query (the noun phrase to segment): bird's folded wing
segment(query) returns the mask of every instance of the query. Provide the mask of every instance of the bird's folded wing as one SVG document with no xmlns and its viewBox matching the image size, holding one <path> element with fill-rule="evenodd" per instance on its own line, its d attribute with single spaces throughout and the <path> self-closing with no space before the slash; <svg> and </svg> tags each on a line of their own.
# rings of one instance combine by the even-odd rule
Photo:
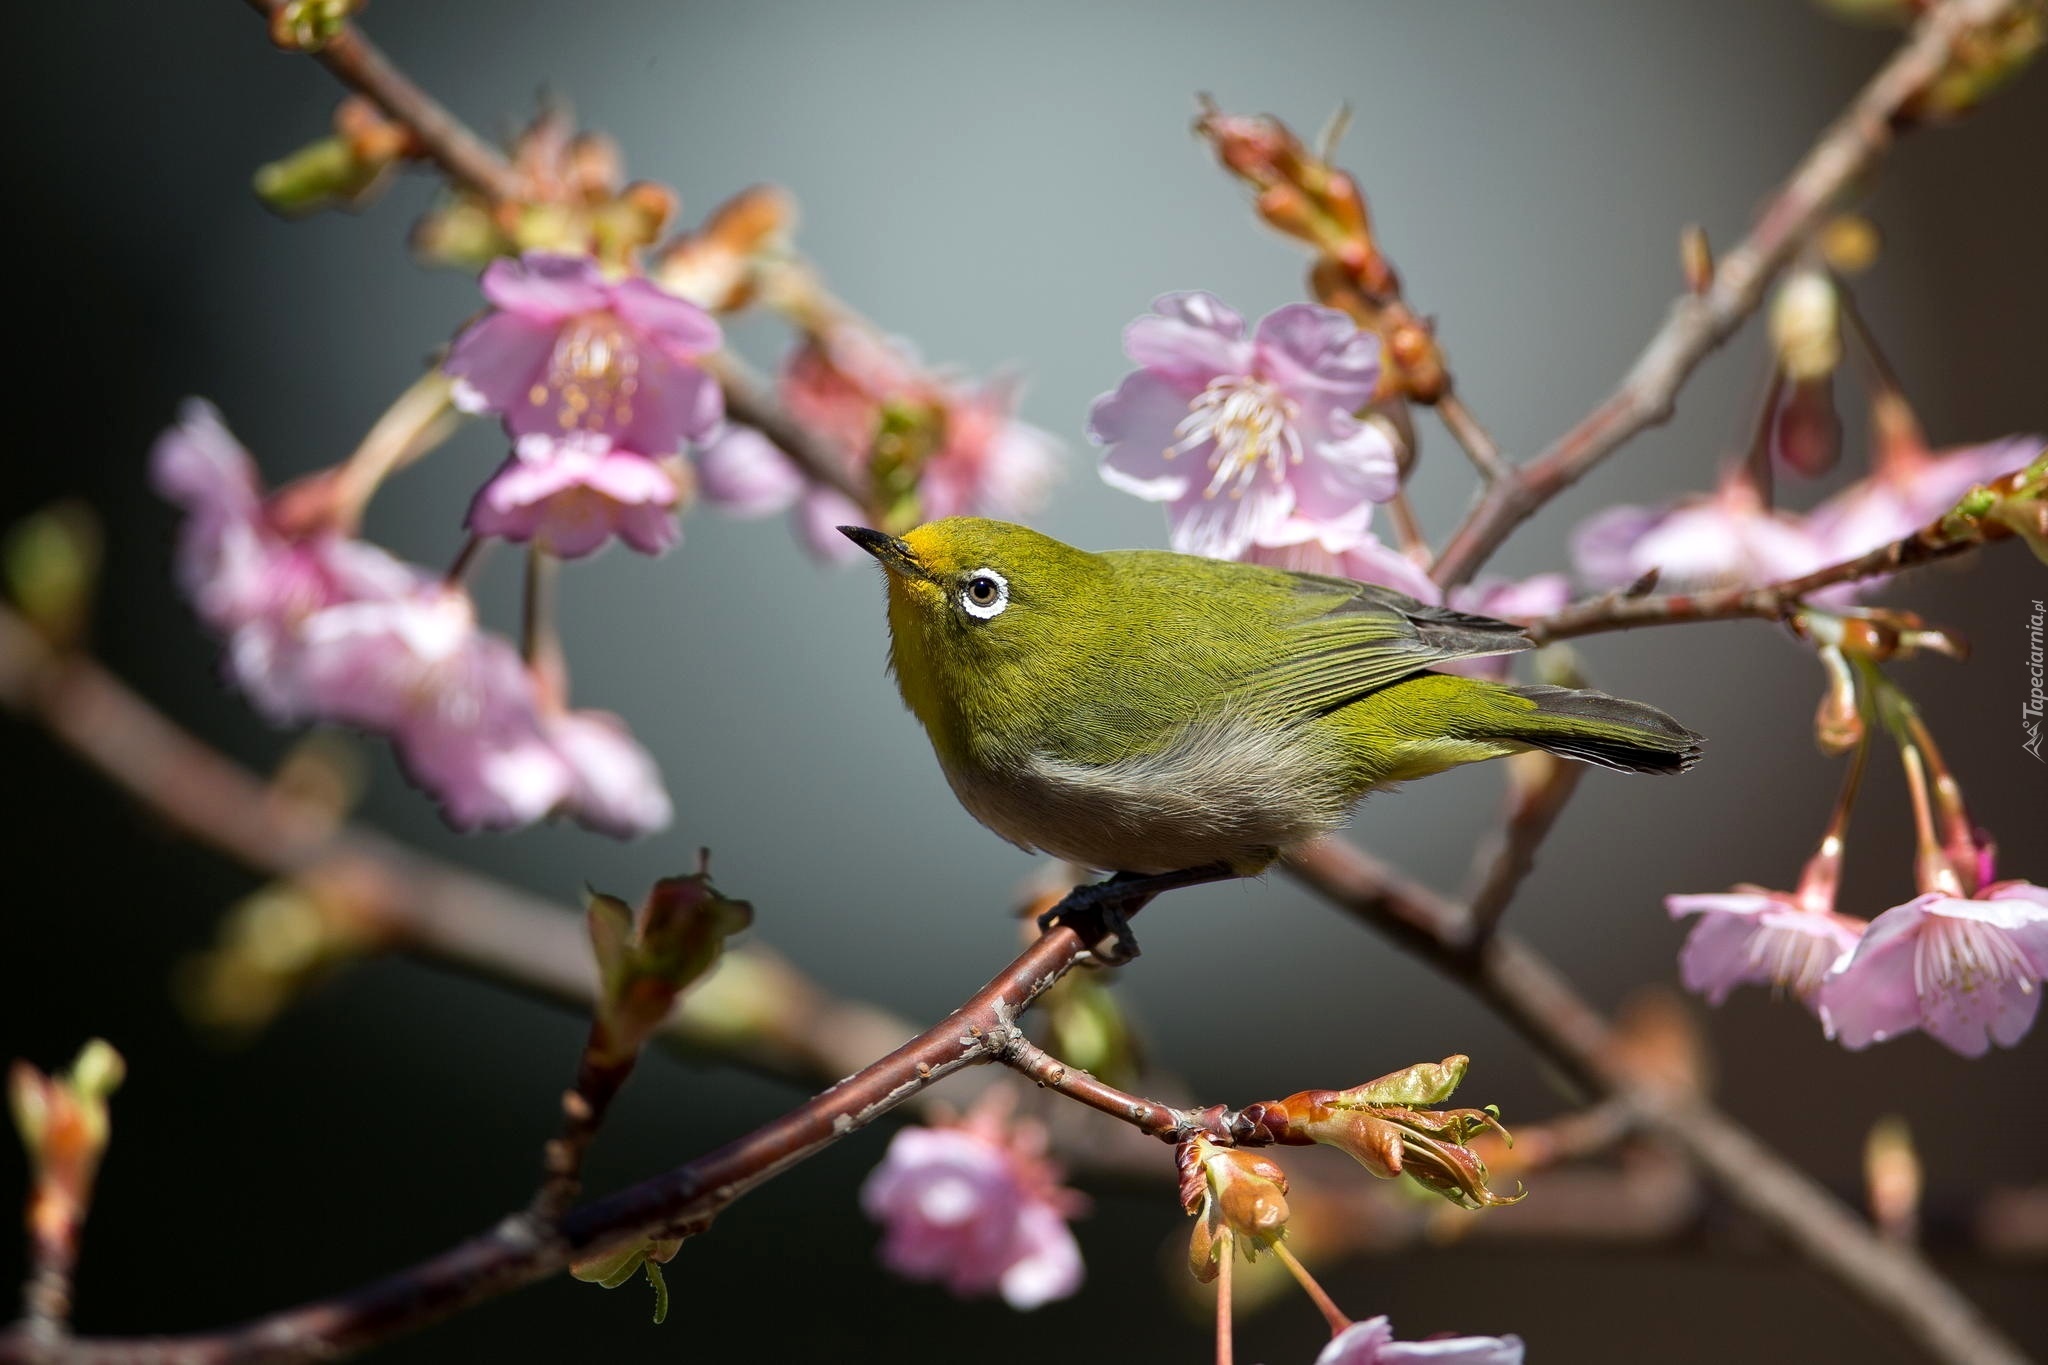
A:
<svg viewBox="0 0 2048 1365">
<path fill-rule="evenodd" d="M 1326 714 L 1415 673 L 1461 659 L 1516 652 L 1534 647 L 1520 626 L 1429 605 L 1388 589 L 1334 578 L 1298 574 L 1302 615 L 1284 630 L 1281 658 L 1242 681 L 1244 691 L 1263 711 L 1294 715 Z"/>
</svg>

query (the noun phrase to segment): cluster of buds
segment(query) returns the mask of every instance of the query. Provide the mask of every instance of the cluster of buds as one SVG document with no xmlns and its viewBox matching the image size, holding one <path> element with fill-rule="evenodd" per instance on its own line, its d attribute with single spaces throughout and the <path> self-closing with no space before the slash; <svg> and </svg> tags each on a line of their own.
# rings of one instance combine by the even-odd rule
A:
<svg viewBox="0 0 2048 1365">
<path fill-rule="evenodd" d="M 792 195 L 778 186 L 763 184 L 746 188 L 716 207 L 695 230 L 680 234 L 660 249 L 649 265 L 649 275 L 668 291 L 716 314 L 743 309 L 794 272 L 808 273 L 793 254 L 791 241 L 798 210 Z"/>
<path fill-rule="evenodd" d="M 586 897 L 587 920 L 599 974 L 599 991 L 590 1046 L 591 1059 L 605 1065 L 629 1063 L 668 1016 L 680 991 L 706 973 L 718 959 L 727 938 L 747 928 L 753 918 L 750 904 L 721 896 L 710 880 L 707 855 L 700 854 L 700 869 L 694 874 L 663 879 L 653 886 L 636 914 L 617 898 L 592 891 Z"/>
<path fill-rule="evenodd" d="M 14 1120 L 25 1146 L 32 1172 L 27 1221 L 38 1274 L 29 1287 L 29 1317 L 61 1322 L 68 1308 L 69 1271 L 76 1258 L 78 1234 L 87 1212 L 98 1167 L 108 1144 L 110 1128 L 107 1100 L 125 1078 L 125 1064 L 119 1053 L 103 1040 L 93 1039 L 82 1048 L 67 1075 L 48 1076 L 26 1061 L 16 1061 L 9 1075 L 9 1098 Z"/>
<path fill-rule="evenodd" d="M 1222 1272 L 1224 1260 L 1235 1252 L 1250 1260 L 1275 1247 L 1285 1234 L 1289 1216 L 1286 1175 L 1278 1165 L 1255 1150 L 1222 1146 L 1199 1134 L 1180 1144 L 1176 1151 L 1181 1202 L 1186 1212 L 1197 1220 L 1189 1245 L 1189 1267 L 1197 1281 L 1210 1283 Z"/>
<path fill-rule="evenodd" d="M 335 867 L 267 885 L 233 906 L 222 921 L 215 944 L 183 961 L 176 980 L 180 1004 L 195 1023 L 232 1039 L 258 1032 L 292 1002 L 336 970 L 378 945 L 383 934 L 370 910 L 374 893 L 355 868 Z"/>
<path fill-rule="evenodd" d="M 361 96 L 349 96 L 336 107 L 331 134 L 257 170 L 253 180 L 254 191 L 266 206 L 283 215 L 297 216 L 331 208 L 355 211 L 373 201 L 388 185 L 403 162 L 420 154 L 419 141 L 409 128 L 385 118 L 375 105 Z"/>
<path fill-rule="evenodd" d="M 1971 488 L 1937 524 L 1937 533 L 1943 540 L 1977 542 L 2015 535 L 2024 540 L 2036 557 L 2048 564 L 2048 446 L 2043 446 L 2029 464 L 2004 476 Z"/>
<path fill-rule="evenodd" d="M 1931 626 L 1915 613 L 1885 608 L 1831 612 L 1809 607 L 1793 615 L 1792 630 L 1813 644 L 1828 680 L 1816 713 L 1815 734 L 1821 751 L 1832 756 L 1845 753 L 1863 741 L 1867 728 L 1864 666 L 1933 652 L 1956 660 L 1967 657 L 1967 642 L 1946 630 Z"/>
<path fill-rule="evenodd" d="M 1321 302 L 1349 313 L 1361 327 L 1381 335 L 1386 359 L 1381 396 L 1400 394 L 1422 403 L 1434 403 L 1449 387 L 1444 358 L 1430 327 L 1402 299 L 1399 277 L 1375 239 L 1366 202 L 1354 178 L 1327 160 L 1347 118 L 1340 112 L 1317 151 L 1310 151 L 1284 122 L 1271 116 L 1228 115 L 1206 99 L 1194 128 L 1211 143 L 1223 167 L 1254 188 L 1256 209 L 1263 221 L 1314 249 L 1318 258 L 1311 272 L 1311 286 Z"/>
<path fill-rule="evenodd" d="M 416 254 L 427 263 L 475 270 L 496 257 L 532 250 L 587 254 L 610 266 L 625 266 L 659 237 L 679 207 L 674 191 L 653 181 L 625 181 L 622 152 L 604 133 L 577 132 L 572 114 L 564 105 L 549 102 L 512 144 L 510 158 L 519 193 L 511 200 L 492 200 L 470 189 L 454 190 L 415 225 L 412 242 Z"/>
<path fill-rule="evenodd" d="M 1458 1054 L 1437 1063 L 1421 1063 L 1347 1090 L 1311 1090 L 1247 1108 L 1245 1117 L 1275 1142 L 1292 1145 L 1322 1144 L 1339 1148 L 1382 1179 L 1405 1175 L 1461 1207 L 1475 1210 L 1519 1202 L 1524 1192 L 1505 1197 L 1489 1188 L 1487 1166 L 1467 1142 L 1478 1134 L 1492 1132 L 1505 1141 L 1510 1138 L 1493 1109 L 1439 1109 L 1462 1081 L 1470 1059 Z"/>
<path fill-rule="evenodd" d="M 284 0 L 270 9 L 269 34 L 273 43 L 285 52 L 314 53 L 323 49 L 340 34 L 351 17 L 363 7 L 365 0 Z"/>
</svg>

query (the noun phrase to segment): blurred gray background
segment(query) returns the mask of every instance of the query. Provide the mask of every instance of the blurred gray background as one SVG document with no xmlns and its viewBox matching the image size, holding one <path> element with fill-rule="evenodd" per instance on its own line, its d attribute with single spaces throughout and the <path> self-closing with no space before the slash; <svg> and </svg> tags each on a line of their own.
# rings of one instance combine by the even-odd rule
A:
<svg viewBox="0 0 2048 1365">
<path fill-rule="evenodd" d="M 1085 546 L 1164 544 L 1159 511 L 1101 486 L 1080 433 L 1089 401 L 1123 374 L 1118 330 L 1160 290 L 1205 287 L 1252 316 L 1299 296 L 1303 258 L 1265 231 L 1188 131 L 1195 91 L 1314 130 L 1341 100 L 1357 111 L 1345 148 L 1417 307 L 1437 317 L 1466 396 L 1508 450 L 1527 456 L 1610 389 L 1678 288 L 1677 231 L 1696 221 L 1723 247 L 1894 40 L 1781 0 L 1670 4 L 685 4 L 447 0 L 371 7 L 369 31 L 455 110 L 493 132 L 522 122 L 543 87 L 622 140 L 634 173 L 675 184 L 690 220 L 753 180 L 786 184 L 803 203 L 802 244 L 845 298 L 937 360 L 1027 373 L 1026 417 L 1070 442 L 1069 475 L 1038 524 Z M 339 91 L 312 63 L 278 55 L 243 4 L 24 6 L 8 46 L 16 353 L 7 518 L 62 493 L 90 498 L 111 531 L 98 643 L 111 664 L 198 733 L 258 765 L 289 747 L 215 684 L 212 650 L 166 582 L 172 518 L 142 483 L 147 445 L 185 393 L 211 397 L 277 480 L 336 460 L 476 304 L 470 279 L 411 266 L 402 238 L 431 189 L 416 177 L 367 214 L 280 223 L 246 192 L 252 167 L 322 133 Z M 169 1003 L 168 971 L 251 881 L 160 833 L 42 739 L 0 727 L 11 788 L 11 908 L 0 946 L 0 1050 L 52 1065 L 100 1031 L 132 1061 L 78 1294 L 85 1329 L 193 1329 L 336 1289 L 436 1249 L 523 1198 L 583 1030 L 572 1015 L 401 960 L 368 964 L 335 981 L 240 1052 L 195 1039 Z M 565 579 L 577 700 L 621 711 L 664 762 L 679 808 L 670 834 L 626 847 L 572 829 L 469 840 L 448 834 L 378 753 L 366 819 L 566 903 L 584 881 L 629 895 L 710 845 L 724 886 L 758 905 L 756 932 L 831 987 L 924 1020 L 948 1008 L 1013 951 L 1012 891 L 1034 866 L 961 813 L 886 677 L 880 595 L 871 570 L 820 571 L 775 522 L 736 523 L 699 511 L 661 562 L 613 551 Z M 886 1140 L 871 1132 L 752 1196 L 673 1263 L 676 1316 L 652 1329 L 644 1294 L 551 1283 L 387 1350 L 386 1359 L 662 1360 L 721 1351 L 860 1359 L 986 1359 L 1203 1358 L 1208 1334 L 1169 1298 L 1160 1249 L 1186 1227 L 1168 1191 L 1106 1195 L 1080 1230 L 1092 1277 L 1081 1297 L 1023 1318 L 884 1277 L 854 1191 Z M 1795 877 L 1837 781 L 1808 738 L 1818 670 L 1768 627 L 1743 623 L 1597 638 L 1582 653 L 1603 687 L 1660 703 L 1714 740 L 1707 763 L 1680 783 L 1589 776 L 1512 917 L 1603 1006 L 1676 977 L 1663 893 Z M 1475 1058 L 1468 1094 L 1526 1121 L 1558 1107 L 1528 1049 L 1458 992 L 1280 880 L 1178 895 L 1146 917 L 1144 960 L 1119 985 L 1161 1060 L 1209 1098 L 1242 1102 L 1464 1050 Z M 2048 83 L 2037 74 L 1962 126 L 1910 138 L 1870 200 L 1889 249 L 1860 291 L 1938 444 L 2048 427 L 2041 165 Z M 1519 1330 L 1539 1360 L 1909 1359 L 1834 1289 L 1781 1256 L 1719 1240 L 1711 1254 L 1453 1249 L 1343 1267 L 1329 1278 L 1351 1313 L 1390 1312 L 1402 1333 Z M 1973 1063 L 1915 1037 L 1854 1056 L 1826 1044 L 1805 1012 L 1751 991 L 1708 1019 L 1726 1104 L 1846 1195 L 1872 1121 L 1907 1114 L 1928 1160 L 1932 1217 L 1955 1219 L 1988 1187 L 2048 1180 L 2039 1130 L 2048 1036 Z M 2044 881 L 2048 781 L 2014 736 L 2027 605 L 2048 578 L 2017 550 L 1899 594 L 1974 640 L 1976 661 L 1905 667 L 2013 874 Z M 1546 511 L 1495 563 L 1516 575 L 1561 565 L 1569 527 L 1598 506 L 1705 486 L 1742 430 L 1760 362 L 1752 333 L 1697 376 L 1678 415 Z M 633 1084 L 594 1158 L 600 1188 L 675 1163 L 789 1105 L 785 1087 L 657 1058 Z M 1500 772 L 1480 767 L 1369 802 L 1352 834 L 1431 883 L 1456 890 L 1499 802 Z M 466 498 L 502 454 L 496 430 L 479 425 L 379 499 L 372 532 L 429 563 L 453 553 Z M 1909 895 L 1909 826 L 1887 759 L 1859 816 L 1844 908 L 1871 914 Z M 1961 1256 L 1949 1266 L 2009 1330 L 2048 1351 L 2039 1268 Z M 1465 462 L 1431 424 L 1415 489 L 1424 525 L 1441 536 L 1469 494 Z M 1245 1359 L 1310 1360 L 1323 1329 L 1298 1298 L 1244 1326 Z M 736 338 L 764 366 L 781 351 L 776 329 L 743 323 Z M 509 626 L 513 565 L 498 561 L 485 596 Z"/>
</svg>

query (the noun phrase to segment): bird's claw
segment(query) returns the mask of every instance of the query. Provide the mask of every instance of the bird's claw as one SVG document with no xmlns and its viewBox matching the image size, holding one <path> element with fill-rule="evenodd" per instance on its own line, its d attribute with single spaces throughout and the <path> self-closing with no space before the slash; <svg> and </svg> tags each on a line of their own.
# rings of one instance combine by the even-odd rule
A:
<svg viewBox="0 0 2048 1365">
<path fill-rule="evenodd" d="M 1134 891 L 1128 883 L 1144 879 L 1121 873 L 1104 881 L 1075 887 L 1056 905 L 1036 918 L 1041 935 L 1063 925 L 1079 935 L 1096 961 L 1107 966 L 1122 965 L 1140 956 L 1140 949 L 1130 927 L 1128 905 L 1135 898 L 1140 906 L 1151 898 L 1151 893 Z"/>
</svg>

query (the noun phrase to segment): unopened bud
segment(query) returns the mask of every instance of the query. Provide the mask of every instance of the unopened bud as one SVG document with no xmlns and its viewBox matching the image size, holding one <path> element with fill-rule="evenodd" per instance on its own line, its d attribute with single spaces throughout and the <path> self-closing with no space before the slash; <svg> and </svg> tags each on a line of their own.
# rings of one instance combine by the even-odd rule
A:
<svg viewBox="0 0 2048 1365">
<path fill-rule="evenodd" d="M 1916 1236 L 1919 1208 L 1924 1186 L 1924 1173 L 1907 1124 L 1901 1117 L 1893 1116 L 1878 1120 L 1866 1139 L 1863 1162 L 1867 1197 L 1873 1221 L 1890 1238 L 1909 1242 Z"/>
<path fill-rule="evenodd" d="M 107 1100 L 125 1079 L 125 1064 L 119 1053 L 102 1039 L 92 1039 L 81 1050 L 68 1074 L 49 1077 L 27 1062 L 17 1060 L 9 1074 L 9 1099 L 14 1121 L 29 1156 L 32 1185 L 28 1209 L 29 1230 L 41 1256 L 68 1260 L 76 1251 L 77 1230 L 90 1203 L 94 1181 L 111 1134 Z"/>
<path fill-rule="evenodd" d="M 586 917 L 599 971 L 601 989 L 592 1048 L 613 1062 L 630 1059 L 667 1017 L 678 993 L 712 967 L 728 938 L 751 924 L 751 905 L 722 897 L 711 883 L 707 868 L 701 863 L 698 874 L 663 879 L 651 889 L 636 918 L 619 899 L 591 891 L 587 896 Z"/>
<path fill-rule="evenodd" d="M 1841 357 L 1840 326 L 1840 304 L 1833 281 L 1822 271 L 1807 269 L 1794 272 L 1780 287 L 1773 300 L 1769 316 L 1769 332 L 1787 377 L 1796 383 L 1820 379 L 1833 373 Z"/>
<path fill-rule="evenodd" d="M 1679 250 L 1682 273 L 1688 291 L 1697 296 L 1706 293 L 1713 283 L 1715 265 L 1710 245 L 1704 229 L 1697 225 L 1689 225 L 1681 231 Z"/>
<path fill-rule="evenodd" d="M 1836 755 L 1847 752 L 1864 738 L 1866 729 L 1855 676 L 1841 649 L 1834 647 L 1823 647 L 1816 652 L 1828 676 L 1828 684 L 1816 713 L 1815 723 L 1816 741 L 1823 754 Z"/>
<path fill-rule="evenodd" d="M 1261 187 L 1279 181 L 1297 181 L 1305 156 L 1303 146 L 1287 126 L 1272 117 L 1225 114 L 1205 97 L 1203 114 L 1196 120 L 1195 131 L 1210 141 L 1220 162 L 1235 174 Z"/>
<path fill-rule="evenodd" d="M 1878 228 L 1871 220 L 1859 214 L 1841 214 L 1829 220 L 1818 236 L 1817 243 L 1822 256 L 1832 270 L 1843 275 L 1859 274 L 1875 264 L 1881 252 L 1882 240 Z"/>
<path fill-rule="evenodd" d="M 1770 416 L 1767 438 L 1771 455 L 1780 466 L 1809 478 L 1825 473 L 1837 463 L 1841 450 L 1842 427 L 1835 402 L 1832 372 L 1799 381 L 1786 376 Z"/>
<path fill-rule="evenodd" d="M 102 540 L 99 523 L 86 504 L 66 501 L 40 510 L 10 529 L 0 550 L 0 574 L 4 574 L 6 592 L 24 617 L 50 644 L 63 649 L 81 642 L 89 618 L 101 562 Z"/>
<path fill-rule="evenodd" d="M 1180 1173 L 1180 1192 L 1184 1208 L 1198 1220 L 1190 1242 L 1190 1269 L 1196 1278 L 1206 1283 L 1217 1275 L 1222 1258 L 1234 1244 L 1249 1260 L 1283 1236 L 1289 1216 L 1286 1174 L 1276 1163 L 1254 1151 L 1222 1146 L 1201 1135 L 1182 1143 L 1175 1153 Z"/>
<path fill-rule="evenodd" d="M 351 15 L 361 7 L 361 0 L 288 0 L 271 11 L 269 31 L 273 43 L 283 50 L 304 53 L 318 52 L 338 35 Z"/>
</svg>

